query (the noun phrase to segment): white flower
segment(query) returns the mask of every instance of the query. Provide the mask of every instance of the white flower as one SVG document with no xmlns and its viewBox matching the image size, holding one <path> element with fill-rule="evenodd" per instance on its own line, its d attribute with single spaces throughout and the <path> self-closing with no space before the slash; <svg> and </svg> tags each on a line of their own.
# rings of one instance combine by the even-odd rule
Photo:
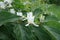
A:
<svg viewBox="0 0 60 40">
<path fill-rule="evenodd" d="M 4 2 L 8 2 L 10 4 L 14 1 L 12 0 L 4 0 Z"/>
<path fill-rule="evenodd" d="M 34 23 L 34 21 L 35 15 L 34 17 L 32 12 L 28 12 L 27 14 L 27 18 L 28 24 L 24 25 L 27 26 L 29 26 L 29 24 L 33 24 L 34 26 L 38 26 L 38 25 Z"/>
<path fill-rule="evenodd" d="M 6 7 L 12 7 L 12 5 L 10 4 Z"/>
<path fill-rule="evenodd" d="M 19 16 L 23 16 L 22 12 L 17 12 L 18 17 Z"/>
<path fill-rule="evenodd" d="M 45 18 L 45 15 L 44 17 L 42 13 L 40 16 L 40 22 L 44 22 Z"/>
<path fill-rule="evenodd" d="M 22 12 L 17 12 L 17 15 L 23 17 L 21 18 L 25 18 Z M 24 19 L 23 20 L 24 22 Z"/>
<path fill-rule="evenodd" d="M 10 13 L 15 14 L 15 10 L 14 9 L 10 9 Z"/>
<path fill-rule="evenodd" d="M 26 20 L 25 17 L 22 12 L 17 12 L 17 16 L 18 16 L 22 17 L 19 19 L 22 19 L 22 21 Z"/>
<path fill-rule="evenodd" d="M 12 4 L 13 0 L 4 0 L 4 2 L 6 2 L 10 5 L 7 7 L 12 7 L 11 2 Z"/>
<path fill-rule="evenodd" d="M 0 8 L 1 8 L 5 9 L 6 5 L 5 6 L 4 2 L 0 2 Z"/>
</svg>

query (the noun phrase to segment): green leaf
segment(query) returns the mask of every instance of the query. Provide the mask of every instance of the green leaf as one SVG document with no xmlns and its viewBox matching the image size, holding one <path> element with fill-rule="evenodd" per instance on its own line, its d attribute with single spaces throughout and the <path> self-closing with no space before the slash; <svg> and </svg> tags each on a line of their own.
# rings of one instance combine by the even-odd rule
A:
<svg viewBox="0 0 60 40">
<path fill-rule="evenodd" d="M 0 25 L 5 23 L 8 22 L 13 22 L 19 19 L 19 17 L 18 16 L 5 11 L 1 11 L 0 14 Z"/>
<path fill-rule="evenodd" d="M 60 23 L 57 22 L 57 21 L 49 21 L 49 22 L 45 23 L 45 25 L 43 26 L 45 28 L 45 30 L 47 30 L 51 36 L 52 35 L 52 37 L 55 37 L 53 38 L 54 40 L 60 40 L 59 36 L 60 37 Z M 54 38 L 55 38 L 55 39 Z"/>
<path fill-rule="evenodd" d="M 60 11 L 60 6 L 52 5 L 48 10 L 54 14 L 54 16 L 55 14 L 60 21 L 60 13 L 59 9 Z"/>
<path fill-rule="evenodd" d="M 13 27 L 14 27 L 13 23 L 8 23 L 6 24 L 5 24 L 1 26 L 0 27 L 0 40 L 16 40 L 15 35 L 13 31 Z M 8 25 L 7 26 L 7 24 L 8 24 Z"/>
<path fill-rule="evenodd" d="M 47 15 L 45 19 L 46 23 L 48 21 L 59 21 L 58 17 L 57 17 L 54 15 L 49 15 L 48 16 Z"/>
<path fill-rule="evenodd" d="M 47 33 L 43 30 L 41 26 L 40 27 L 36 27 L 31 25 L 27 27 L 25 25 L 21 24 L 16 24 L 15 23 L 14 32 L 16 35 L 17 40 L 51 40 L 51 38 L 48 33 Z"/>
</svg>

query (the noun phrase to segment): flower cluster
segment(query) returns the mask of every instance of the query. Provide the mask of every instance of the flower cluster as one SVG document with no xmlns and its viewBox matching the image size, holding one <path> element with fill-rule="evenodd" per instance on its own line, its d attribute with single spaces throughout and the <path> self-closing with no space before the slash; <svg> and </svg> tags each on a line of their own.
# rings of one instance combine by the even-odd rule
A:
<svg viewBox="0 0 60 40">
<path fill-rule="evenodd" d="M 20 12 L 16 12 L 17 15 L 18 16 L 22 17 L 23 19 L 24 17 L 23 21 L 26 20 L 27 20 L 27 24 L 24 26 L 30 26 L 28 25 L 32 24 L 37 27 L 40 25 L 38 25 L 34 22 L 35 16 L 34 17 L 33 12 L 27 12 L 27 16 L 25 17 L 21 11 Z M 45 16 L 44 17 L 41 13 L 40 20 L 40 22 L 44 22 Z M 10 11 L 13 15 L 15 12 L 15 11 L 16 10 L 12 9 Z"/>
<path fill-rule="evenodd" d="M 43 23 L 45 19 L 45 15 L 44 17 L 41 13 L 40 18 L 40 22 L 42 22 Z"/>
<path fill-rule="evenodd" d="M 0 8 L 5 9 L 6 8 L 6 5 L 7 7 L 12 7 L 11 3 L 13 2 L 13 0 L 5 0 L 0 2 Z M 8 6 L 7 5 L 8 5 Z"/>
<path fill-rule="evenodd" d="M 35 16 L 34 17 L 32 12 L 28 12 L 27 14 L 27 18 L 28 24 L 24 25 L 27 26 L 29 26 L 29 24 L 33 24 L 33 25 L 38 27 L 40 25 L 35 24 L 34 20 Z"/>
<path fill-rule="evenodd" d="M 25 17 L 21 11 L 16 12 L 14 8 L 11 8 L 9 11 L 10 13 L 15 14 L 18 16 L 21 16 L 19 17 L 24 18 L 23 21 L 26 20 L 27 20 L 27 24 L 24 26 L 29 26 L 31 24 L 37 27 L 40 26 L 38 25 L 34 22 L 35 20 L 34 21 L 35 17 L 33 14 L 33 12 L 27 12 L 27 16 Z M 5 0 L 2 2 L 1 0 L 0 4 L 0 8 L 5 9 L 7 7 L 5 6 L 9 7 L 12 7 L 11 2 L 12 4 L 13 0 Z M 40 20 L 40 22 L 44 22 L 45 16 L 44 17 L 41 13 Z M 28 2 L 28 1 L 24 3 L 24 5 L 30 2 Z M 7 5 L 8 4 L 8 6 Z"/>
</svg>

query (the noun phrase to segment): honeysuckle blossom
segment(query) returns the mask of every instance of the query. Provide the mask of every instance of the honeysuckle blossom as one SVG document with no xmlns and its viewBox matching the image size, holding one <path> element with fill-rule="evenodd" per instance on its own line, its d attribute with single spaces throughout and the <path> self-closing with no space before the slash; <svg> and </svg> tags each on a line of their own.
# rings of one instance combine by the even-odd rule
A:
<svg viewBox="0 0 60 40">
<path fill-rule="evenodd" d="M 14 1 L 12 0 L 4 0 L 4 2 L 8 2 L 10 4 Z"/>
<path fill-rule="evenodd" d="M 22 17 L 19 19 L 22 19 L 23 22 L 25 19 L 25 17 L 22 12 L 17 12 L 17 16 L 18 16 Z"/>
<path fill-rule="evenodd" d="M 42 22 L 43 23 L 45 19 L 45 15 L 44 17 L 42 13 L 40 16 L 40 22 Z"/>
<path fill-rule="evenodd" d="M 9 6 L 6 7 L 12 7 L 12 5 L 10 3 Z"/>
<path fill-rule="evenodd" d="M 4 0 L 4 2 L 6 2 L 10 5 L 7 7 L 12 7 L 11 2 L 12 4 L 13 0 Z"/>
<path fill-rule="evenodd" d="M 24 25 L 27 26 L 29 26 L 29 24 L 33 24 L 33 25 L 38 27 L 40 25 L 35 24 L 34 20 L 35 16 L 34 17 L 32 12 L 28 12 L 27 14 L 27 18 L 28 24 Z"/>
<path fill-rule="evenodd" d="M 18 17 L 19 16 L 23 16 L 23 13 L 21 12 L 17 12 Z"/>
<path fill-rule="evenodd" d="M 4 2 L 1 1 L 0 4 L 0 8 L 5 9 L 6 5 L 5 6 Z"/>
<path fill-rule="evenodd" d="M 14 9 L 10 9 L 10 13 L 15 14 L 15 10 Z"/>
</svg>

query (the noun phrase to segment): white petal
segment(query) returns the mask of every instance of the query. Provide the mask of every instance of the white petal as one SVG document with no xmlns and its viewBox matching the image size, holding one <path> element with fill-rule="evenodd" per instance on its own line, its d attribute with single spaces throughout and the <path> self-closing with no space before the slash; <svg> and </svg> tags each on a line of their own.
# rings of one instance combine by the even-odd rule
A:
<svg viewBox="0 0 60 40">
<path fill-rule="evenodd" d="M 10 13 L 15 14 L 15 10 L 14 9 L 10 9 Z"/>
<path fill-rule="evenodd" d="M 27 12 L 27 17 L 32 17 L 33 15 L 33 13 L 31 12 Z"/>
<path fill-rule="evenodd" d="M 4 2 L 9 2 L 7 3 L 11 4 L 13 0 L 4 0 Z"/>
<path fill-rule="evenodd" d="M 44 22 L 45 18 L 46 17 L 41 14 L 40 18 L 40 22 Z"/>
<path fill-rule="evenodd" d="M 40 26 L 34 23 L 32 24 L 37 27 Z"/>
<path fill-rule="evenodd" d="M 27 26 L 29 26 L 29 24 L 24 25 Z"/>
<path fill-rule="evenodd" d="M 38 27 L 40 25 L 35 24 L 34 21 L 35 15 L 34 17 L 32 12 L 28 12 L 27 14 L 27 18 L 28 24 L 24 25 L 27 26 L 29 26 L 29 24 L 33 24 L 33 25 Z"/>
<path fill-rule="evenodd" d="M 27 21 L 30 23 L 34 22 L 34 17 L 32 12 L 28 12 L 27 15 Z"/>
<path fill-rule="evenodd" d="M 5 6 L 4 2 L 0 2 L 0 8 L 6 9 L 5 8 L 6 4 Z"/>
<path fill-rule="evenodd" d="M 17 12 L 18 17 L 19 16 L 23 16 L 22 12 Z"/>
<path fill-rule="evenodd" d="M 6 7 L 12 7 L 12 5 L 10 3 L 9 6 Z"/>
<path fill-rule="evenodd" d="M 28 18 L 26 18 L 21 21 L 24 21 Z M 23 18 L 24 18 L 24 17 L 23 16 Z"/>
</svg>

